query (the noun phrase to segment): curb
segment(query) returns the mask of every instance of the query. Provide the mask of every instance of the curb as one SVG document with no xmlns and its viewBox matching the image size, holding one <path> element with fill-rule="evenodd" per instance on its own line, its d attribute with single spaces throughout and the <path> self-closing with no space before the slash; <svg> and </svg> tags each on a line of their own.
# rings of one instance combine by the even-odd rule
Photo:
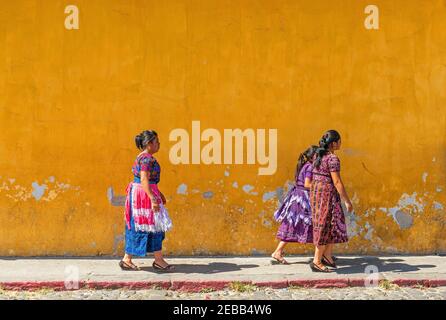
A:
<svg viewBox="0 0 446 320">
<path fill-rule="evenodd" d="M 336 288 L 359 287 L 366 287 L 366 283 L 370 281 L 369 279 L 347 279 L 304 279 L 273 281 L 171 281 L 138 281 L 132 282 L 116 281 L 80 281 L 76 286 L 73 282 L 67 283 L 60 281 L 41 281 L 19 282 L 0 282 L 0 290 L 23 291 L 33 291 L 45 289 L 51 289 L 57 291 L 67 291 L 83 289 L 90 289 L 94 290 L 107 289 L 130 289 L 134 290 L 149 289 L 161 289 L 188 292 L 202 292 L 223 290 L 231 287 L 231 284 L 236 283 L 243 285 L 250 285 L 258 287 L 264 287 L 276 289 L 281 289 L 291 287 L 316 288 Z M 430 287 L 435 287 L 446 286 L 446 279 L 437 279 L 433 280 L 425 279 L 398 279 L 387 282 L 393 284 L 402 287 L 411 287 L 415 286 Z"/>
</svg>

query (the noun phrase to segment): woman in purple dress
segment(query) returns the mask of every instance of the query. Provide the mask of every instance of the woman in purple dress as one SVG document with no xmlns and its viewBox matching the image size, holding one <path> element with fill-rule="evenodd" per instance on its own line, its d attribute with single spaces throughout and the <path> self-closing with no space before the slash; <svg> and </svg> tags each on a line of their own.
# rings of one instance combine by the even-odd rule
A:
<svg viewBox="0 0 446 320">
<path fill-rule="evenodd" d="M 291 242 L 304 243 L 313 243 L 313 236 L 310 204 L 309 197 L 309 189 L 311 185 L 312 175 L 312 159 L 318 146 L 312 146 L 299 156 L 298 162 L 295 175 L 295 184 L 288 193 L 279 209 L 274 214 L 275 221 L 282 222 L 277 234 L 277 238 L 281 241 L 278 246 L 271 256 L 274 259 L 283 264 L 289 264 L 283 257 L 283 250 L 287 243 Z"/>
<path fill-rule="evenodd" d="M 341 146 L 341 138 L 338 132 L 334 130 L 329 130 L 324 134 L 319 143 L 320 147 L 316 151 L 315 159 L 313 163 L 313 180 L 310 192 L 310 201 L 312 210 L 313 230 L 313 241 L 316 248 L 313 262 L 309 265 L 314 272 L 331 272 L 326 266 L 337 268 L 332 255 L 333 245 L 337 243 L 343 243 L 348 241 L 347 230 L 344 215 L 341 204 L 341 198 L 345 203 L 347 211 L 351 212 L 353 209 L 351 202 L 346 192 L 340 176 L 340 159 L 334 154 L 335 150 L 339 150 Z"/>
</svg>

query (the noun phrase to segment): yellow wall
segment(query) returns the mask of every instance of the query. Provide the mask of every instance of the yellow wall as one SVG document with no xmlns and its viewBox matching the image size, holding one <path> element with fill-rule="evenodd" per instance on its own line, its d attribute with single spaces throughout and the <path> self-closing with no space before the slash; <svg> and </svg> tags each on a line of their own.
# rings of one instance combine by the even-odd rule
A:
<svg viewBox="0 0 446 320">
<path fill-rule="evenodd" d="M 155 129 L 160 133 L 161 149 L 157 156 L 162 166 L 161 189 L 167 196 L 170 213 L 175 225 L 165 241 L 166 252 L 173 254 L 247 254 L 270 253 L 276 245 L 275 234 L 278 226 L 271 217 L 278 201 L 271 192 L 280 193 L 292 179 L 297 155 L 310 144 L 317 142 L 326 129 L 336 128 L 343 136 L 343 148 L 339 153 L 345 185 L 354 202 L 355 214 L 347 217 L 351 241 L 337 250 L 352 253 L 429 253 L 446 251 L 445 227 L 446 105 L 446 2 L 439 0 L 388 0 L 222 1 L 136 1 L 112 0 L 56 1 L 18 0 L 1 2 L 0 12 L 0 255 L 76 255 L 119 254 L 123 252 L 123 208 L 112 205 L 107 195 L 110 186 L 117 197 L 122 195 L 131 176 L 130 168 L 137 152 L 132 139 L 143 129 Z M 176 128 L 191 130 L 192 120 L 200 121 L 202 129 L 253 128 L 278 128 L 278 168 L 274 175 L 258 176 L 258 165 L 173 165 L 169 160 L 169 133 Z M 370 3 L 378 5 L 380 12 L 379 30 L 366 30 L 364 8 Z M 71 3 L 79 7 L 80 30 L 66 30 L 64 8 Z M 293 245 L 286 250 L 291 253 L 310 253 L 311 245 Z M 180 194 L 182 184 L 187 185 L 187 194 Z M 248 194 L 242 189 L 246 185 L 254 187 Z"/>
</svg>

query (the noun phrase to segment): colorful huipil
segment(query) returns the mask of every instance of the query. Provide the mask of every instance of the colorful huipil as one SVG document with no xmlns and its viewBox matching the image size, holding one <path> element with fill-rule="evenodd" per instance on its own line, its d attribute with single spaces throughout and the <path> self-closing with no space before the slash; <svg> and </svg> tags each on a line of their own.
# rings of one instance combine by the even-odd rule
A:
<svg viewBox="0 0 446 320">
<path fill-rule="evenodd" d="M 132 172 L 134 176 L 134 181 L 129 184 L 126 190 L 127 194 L 125 206 L 125 250 L 127 254 L 139 256 L 145 256 L 147 252 L 153 252 L 162 250 L 162 242 L 165 237 L 165 232 L 172 228 L 172 223 L 167 211 L 163 205 L 161 196 L 157 185 L 160 181 L 161 168 L 157 160 L 150 153 L 142 153 L 136 159 L 132 168 Z M 153 212 L 151 200 L 142 187 L 141 182 L 141 171 L 145 171 L 148 173 L 149 187 L 153 193 L 160 207 L 159 212 Z"/>
<path fill-rule="evenodd" d="M 313 230 L 313 243 L 316 245 L 322 245 L 339 243 L 343 243 L 348 241 L 347 231 L 344 214 L 342 209 L 340 196 L 333 183 L 331 176 L 331 172 L 340 172 L 340 160 L 335 154 L 329 153 L 322 157 L 320 166 L 313 169 L 313 180 L 310 192 L 310 202 L 312 210 Z"/>
<path fill-rule="evenodd" d="M 277 235 L 277 238 L 285 242 L 312 243 L 313 237 L 311 213 L 309 194 L 309 190 L 304 187 L 304 183 L 306 178 L 312 179 L 312 172 L 313 168 L 310 162 L 306 162 L 302 167 L 300 171 L 296 177 L 294 185 L 287 194 L 280 208 L 273 214 L 276 221 L 281 222 Z"/>
</svg>

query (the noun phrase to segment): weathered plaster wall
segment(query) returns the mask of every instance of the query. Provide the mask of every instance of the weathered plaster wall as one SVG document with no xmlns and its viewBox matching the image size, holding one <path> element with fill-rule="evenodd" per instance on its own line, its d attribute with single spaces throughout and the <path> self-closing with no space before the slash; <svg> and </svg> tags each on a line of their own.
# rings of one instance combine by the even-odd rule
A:
<svg viewBox="0 0 446 320">
<path fill-rule="evenodd" d="M 164 246 L 169 254 L 246 254 L 269 253 L 274 248 L 277 225 L 271 218 L 278 201 L 292 179 L 297 154 L 310 144 L 317 142 L 325 129 L 336 128 L 343 135 L 343 148 L 340 152 L 343 179 L 355 205 L 355 213 L 347 216 L 351 241 L 337 249 L 351 253 L 429 253 L 446 251 L 445 222 L 446 40 L 446 1 L 424 1 L 389 0 L 383 1 L 243 1 L 46 1 L 16 0 L 0 4 L 0 255 L 75 255 L 120 254 L 123 249 L 123 210 L 120 205 L 136 152 L 133 136 L 148 127 L 160 132 L 161 150 L 157 156 L 162 166 L 161 188 L 168 198 L 168 206 L 175 225 Z M 273 176 L 258 176 L 258 165 L 172 165 L 169 160 L 169 134 L 175 127 L 190 130 L 193 119 L 200 121 L 202 128 L 254 128 L 278 128 L 278 170 Z M 372 2 L 380 9 L 380 30 L 366 30 L 364 8 Z M 64 7 L 69 4 L 78 5 L 80 12 L 80 30 L 66 30 Z M 312 246 L 294 245 L 287 252 L 302 253 L 311 251 Z"/>
</svg>

